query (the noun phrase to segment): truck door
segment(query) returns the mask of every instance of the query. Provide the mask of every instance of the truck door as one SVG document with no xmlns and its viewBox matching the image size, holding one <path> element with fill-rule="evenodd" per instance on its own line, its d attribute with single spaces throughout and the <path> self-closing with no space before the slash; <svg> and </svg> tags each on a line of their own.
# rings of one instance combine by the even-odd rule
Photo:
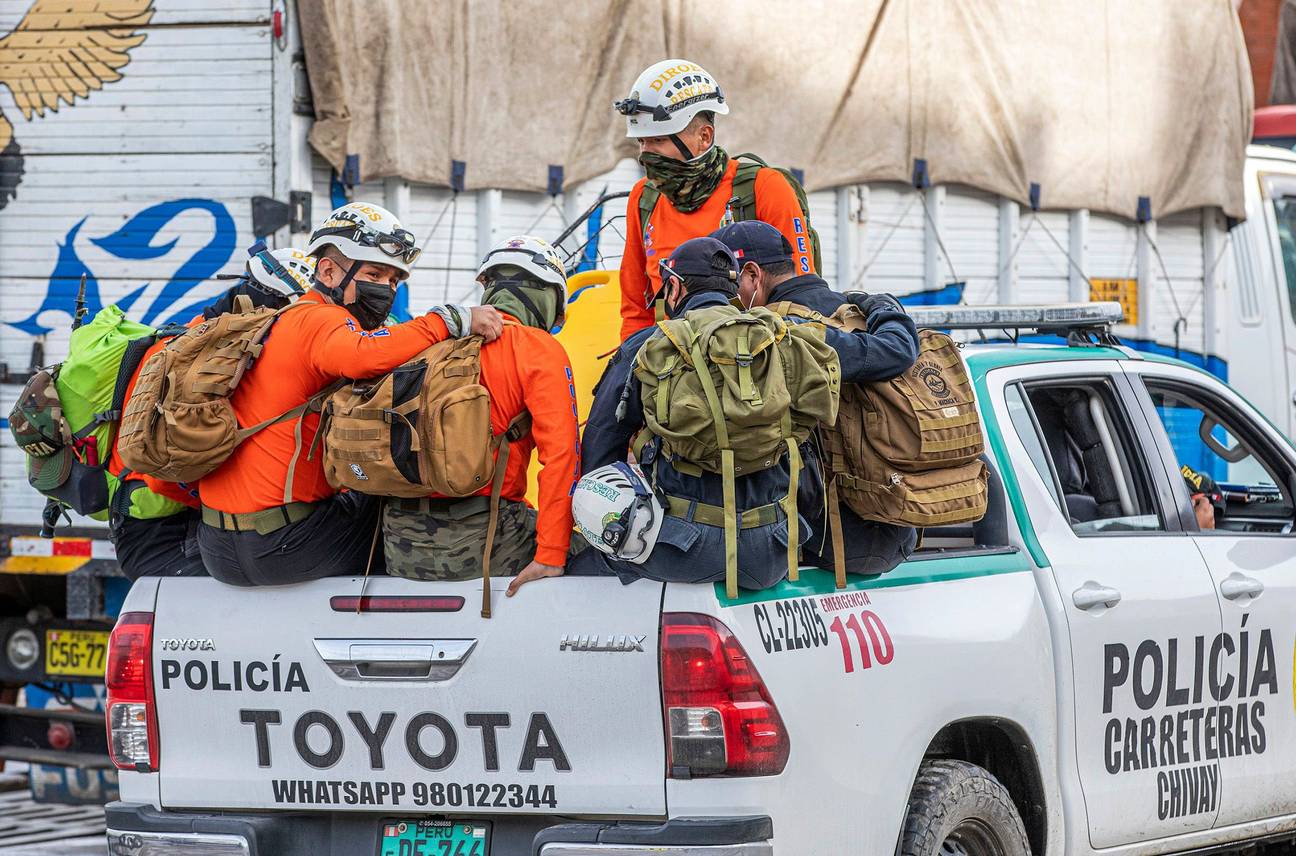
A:
<svg viewBox="0 0 1296 856">
<path fill-rule="evenodd" d="M 1176 365 L 1145 364 L 1130 368 L 1146 391 L 1145 411 L 1162 440 L 1166 470 L 1175 474 L 1185 465 L 1193 470 L 1175 486 L 1182 504 L 1203 486 L 1196 473 L 1207 474 L 1220 487 L 1220 501 L 1187 524 L 1212 576 L 1222 609 L 1223 631 L 1207 662 L 1208 683 L 1221 704 L 1213 748 L 1218 754 L 1224 785 L 1216 826 L 1223 826 L 1296 813 L 1296 791 L 1290 786 L 1296 773 L 1296 722 L 1293 718 L 1293 647 L 1296 628 L 1296 535 L 1292 532 L 1296 514 L 1296 458 L 1289 442 L 1266 424 L 1253 409 L 1224 385 Z"/>
<path fill-rule="evenodd" d="M 1019 382 L 1005 388 L 1009 413 L 1031 463 L 1016 468 L 1024 480 L 1038 478 L 1051 498 L 1030 512 L 1051 568 L 1070 640 L 1075 763 L 1084 799 L 1090 846 L 1104 849 L 1210 829 L 1217 813 L 1221 782 L 1218 762 L 1201 751 L 1202 731 L 1216 706 L 1203 682 L 1201 663 L 1221 624 L 1214 585 L 1198 550 L 1183 532 L 1160 461 L 1145 454 L 1154 444 L 1130 385 L 1115 362 L 1099 361 L 1023 368 Z"/>
</svg>

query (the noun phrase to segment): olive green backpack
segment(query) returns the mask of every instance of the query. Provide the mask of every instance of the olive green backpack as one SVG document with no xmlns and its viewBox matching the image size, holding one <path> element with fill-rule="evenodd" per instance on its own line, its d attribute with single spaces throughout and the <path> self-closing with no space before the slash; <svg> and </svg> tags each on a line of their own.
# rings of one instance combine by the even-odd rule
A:
<svg viewBox="0 0 1296 856">
<path fill-rule="evenodd" d="M 676 469 L 714 472 L 723 476 L 724 509 L 695 507 L 695 520 L 725 529 L 727 593 L 737 597 L 737 535 L 740 524 L 755 526 L 771 518 L 774 508 L 747 509 L 738 514 L 735 479 L 776 465 L 788 456 L 791 475 L 788 493 L 779 503 L 787 517 L 789 578 L 795 581 L 800 558 L 796 498 L 801 461 L 799 447 L 819 424 L 835 423 L 840 391 L 840 365 L 836 352 L 826 343 L 823 323 L 790 324 L 764 307 L 743 311 L 729 304 L 690 311 L 681 318 L 658 322 L 659 333 L 648 339 L 637 354 L 634 372 L 640 383 L 646 429 L 637 448 L 658 437 Z M 689 501 L 668 496 L 668 513 L 683 515 Z"/>
<path fill-rule="evenodd" d="M 735 222 L 757 219 L 755 183 L 759 171 L 763 168 L 774 169 L 784 176 L 796 195 L 800 206 L 814 266 L 814 272 L 823 275 L 820 237 L 811 224 L 808 197 L 803 186 L 790 169 L 781 167 L 771 167 L 756 154 L 742 153 L 731 157 L 739 162 L 733 182 L 730 209 Z M 651 183 L 646 183 L 640 196 L 639 209 L 641 229 L 645 228 L 661 194 Z"/>
</svg>

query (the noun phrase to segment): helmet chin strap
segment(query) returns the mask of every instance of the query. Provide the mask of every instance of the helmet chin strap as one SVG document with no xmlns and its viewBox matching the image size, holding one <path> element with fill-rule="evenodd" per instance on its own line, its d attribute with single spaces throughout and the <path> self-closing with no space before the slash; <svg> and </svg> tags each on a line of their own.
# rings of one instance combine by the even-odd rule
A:
<svg viewBox="0 0 1296 856">
<path fill-rule="evenodd" d="M 315 278 L 315 287 L 338 305 L 344 305 L 343 296 L 347 287 L 352 281 L 362 264 L 351 259 L 351 266 L 346 271 L 343 279 L 339 285 L 331 287 L 324 284 L 319 278 L 317 272 Z"/>
<path fill-rule="evenodd" d="M 677 148 L 682 156 L 684 161 L 691 161 L 695 156 L 688 148 L 677 134 L 672 134 L 668 137 Z"/>
</svg>

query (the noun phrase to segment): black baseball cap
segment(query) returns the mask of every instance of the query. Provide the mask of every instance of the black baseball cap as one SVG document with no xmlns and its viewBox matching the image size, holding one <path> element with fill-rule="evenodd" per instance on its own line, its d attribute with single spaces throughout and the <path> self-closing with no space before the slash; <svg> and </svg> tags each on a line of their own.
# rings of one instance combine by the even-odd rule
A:
<svg viewBox="0 0 1296 856">
<path fill-rule="evenodd" d="M 681 244 L 673 251 L 668 259 L 660 262 L 663 288 L 671 275 L 682 277 L 696 276 L 725 278 L 735 283 L 738 276 L 738 263 L 733 253 L 728 246 L 712 237 L 701 237 L 688 240 Z"/>
<path fill-rule="evenodd" d="M 712 233 L 711 237 L 723 243 L 734 253 L 739 265 L 748 262 L 752 262 L 760 266 L 781 262 L 793 262 L 792 247 L 784 235 L 776 228 L 770 224 L 759 220 L 747 220 L 724 226 Z"/>
</svg>

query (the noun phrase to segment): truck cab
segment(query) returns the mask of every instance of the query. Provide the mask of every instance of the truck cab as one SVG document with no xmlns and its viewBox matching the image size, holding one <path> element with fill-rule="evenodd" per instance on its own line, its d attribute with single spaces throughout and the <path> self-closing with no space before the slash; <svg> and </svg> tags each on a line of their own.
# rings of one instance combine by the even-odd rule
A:
<svg viewBox="0 0 1296 856">
<path fill-rule="evenodd" d="M 798 580 L 728 598 L 723 587 L 577 577 L 540 581 L 503 600 L 507 580 L 490 582 L 494 618 L 476 614 L 481 583 L 342 577 L 277 588 L 235 589 L 209 579 L 143 579 L 131 590 L 112 638 L 107 676 L 109 741 L 123 796 L 107 808 L 111 852 L 135 854 L 437 854 L 564 856 L 853 853 L 874 854 L 1162 854 L 1296 841 L 1296 719 L 1292 698 L 1296 603 L 1296 451 L 1280 430 L 1218 378 L 1183 363 L 1126 349 L 1104 332 L 1106 304 L 1059 307 L 925 307 L 912 310 L 921 327 L 1062 330 L 1069 345 L 968 344 L 962 351 L 976 390 L 992 473 L 990 511 L 976 526 L 927 529 L 921 550 L 892 572 L 835 585 L 832 573 L 806 567 Z M 1213 527 L 1198 522 L 1183 465 L 1222 486 Z"/>
<path fill-rule="evenodd" d="M 1233 259 L 1237 267 L 1237 286 L 1228 298 L 1227 327 L 1228 379 L 1289 436 L 1296 431 L 1296 152 L 1270 145 L 1250 145 L 1245 172 L 1247 219 L 1232 229 Z"/>
</svg>

